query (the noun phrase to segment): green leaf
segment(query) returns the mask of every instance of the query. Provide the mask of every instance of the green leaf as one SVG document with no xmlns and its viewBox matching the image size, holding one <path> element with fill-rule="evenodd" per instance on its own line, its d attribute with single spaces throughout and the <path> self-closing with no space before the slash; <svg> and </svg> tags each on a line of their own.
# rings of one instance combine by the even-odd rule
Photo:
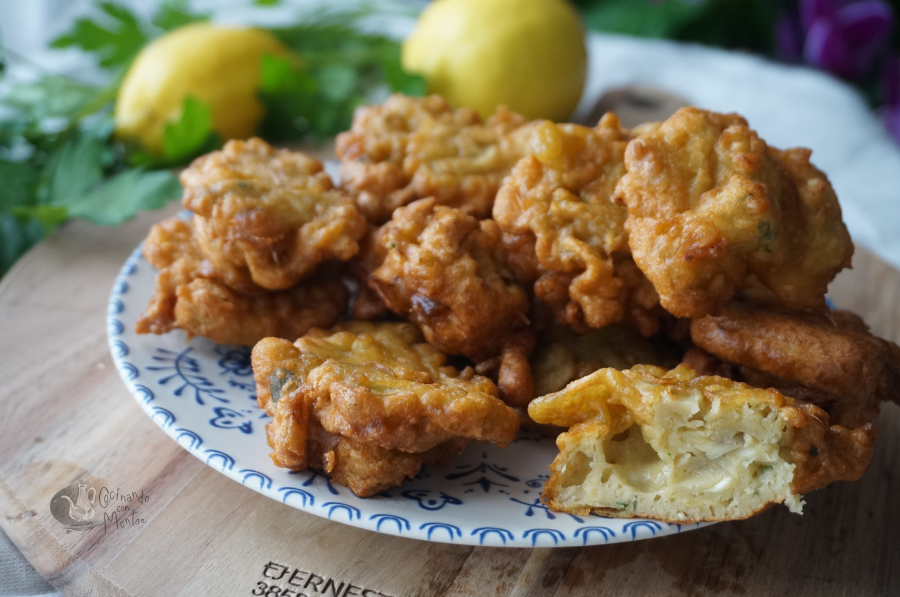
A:
<svg viewBox="0 0 900 597">
<path fill-rule="evenodd" d="M 177 163 L 190 159 L 215 142 L 209 142 L 212 135 L 212 108 L 191 95 L 183 103 L 181 115 L 178 121 L 166 125 L 163 136 L 163 152 L 167 161 L 171 163 Z"/>
<path fill-rule="evenodd" d="M 168 0 L 162 3 L 152 19 L 152 24 L 165 31 L 170 31 L 177 28 L 191 23 L 208 21 L 211 17 L 210 13 L 202 12 L 194 12 L 190 10 L 189 4 L 189 0 Z"/>
<path fill-rule="evenodd" d="M 68 205 L 69 217 L 78 217 L 99 225 L 114 226 L 133 218 L 140 211 L 158 209 L 170 201 L 181 197 L 181 187 L 176 177 L 168 171 L 146 171 L 131 168 L 105 181 L 90 192 Z"/>
<path fill-rule="evenodd" d="M 399 46 L 391 51 L 386 52 L 381 63 L 385 81 L 392 91 L 402 93 L 409 96 L 423 96 L 426 92 L 426 84 L 424 79 L 420 76 L 408 73 L 402 68 L 400 50 Z"/>
<path fill-rule="evenodd" d="M 85 84 L 64 76 L 54 75 L 47 75 L 35 81 L 13 83 L 0 100 L 5 105 L 17 109 L 30 118 L 39 119 L 57 117 L 71 118 L 76 116 L 83 108 L 95 100 L 101 91 L 101 87 Z"/>
<path fill-rule="evenodd" d="M 280 0 L 254 0 L 253 4 L 256 6 L 266 7 L 276 6 L 280 4 Z"/>
<path fill-rule="evenodd" d="M 99 18 L 102 22 L 86 19 L 77 20 L 72 30 L 51 42 L 51 47 L 62 48 L 76 46 L 98 55 L 100 65 L 106 68 L 114 68 L 128 65 L 149 39 L 134 14 L 124 7 L 110 2 L 100 2 L 97 7 L 106 15 Z"/>
<path fill-rule="evenodd" d="M 34 204 L 34 194 L 38 171 L 36 165 L 26 162 L 13 162 L 0 160 L 0 214 L 9 213 L 16 207 Z"/>
<path fill-rule="evenodd" d="M 103 178 L 103 165 L 106 149 L 104 141 L 91 136 L 80 136 L 69 140 L 57 151 L 50 154 L 46 166 L 41 174 L 41 181 L 38 191 L 38 203 L 65 206 L 81 197 Z"/>
<path fill-rule="evenodd" d="M 784 5 L 779 2 L 761 2 L 757 0 L 708 0 L 709 8 L 672 35 L 674 39 L 701 43 L 731 49 L 739 49 L 770 54 L 774 53 L 774 33 Z"/>
<path fill-rule="evenodd" d="M 356 88 L 357 80 L 357 72 L 353 67 L 342 65 L 329 65 L 316 70 L 312 75 L 317 82 L 325 99 L 332 102 L 338 102 L 346 99 L 352 96 Z"/>
<path fill-rule="evenodd" d="M 318 83 L 298 66 L 297 62 L 286 56 L 264 55 L 261 60 L 261 91 L 265 94 L 275 95 L 280 94 L 284 95 L 291 94 L 304 95 L 314 93 L 318 88 Z"/>
<path fill-rule="evenodd" d="M 392 90 L 420 96 L 425 92 L 425 83 L 420 77 L 404 72 L 400 63 L 401 43 L 385 36 L 361 32 L 358 28 L 361 19 L 373 13 L 369 8 L 350 11 L 319 11 L 308 15 L 303 21 L 292 27 L 271 30 L 278 38 L 300 56 L 302 65 L 285 57 L 264 57 L 261 69 L 261 97 L 267 109 L 259 129 L 261 136 L 273 141 L 288 141 L 310 134 L 318 138 L 331 136 L 349 127 L 354 109 L 386 84 Z"/>
<path fill-rule="evenodd" d="M 0 214 L 0 276 L 3 276 L 21 255 L 38 242 L 45 237 L 46 233 L 42 225 L 37 220 L 31 220 L 23 224 L 18 218 L 11 214 Z"/>
<path fill-rule="evenodd" d="M 22 206 L 13 208 L 12 213 L 21 223 L 26 224 L 32 219 L 38 222 L 43 228 L 45 235 L 49 235 L 62 223 L 69 219 L 69 214 L 67 208 L 63 206 L 49 205 L 37 205 L 35 206 Z"/>
<path fill-rule="evenodd" d="M 679 0 L 667 0 L 657 3 L 646 0 L 604 0 L 592 4 L 584 9 L 584 19 L 589 28 L 599 31 L 634 35 L 645 37 L 668 37 L 709 9 L 712 3 L 706 0 L 690 2 Z"/>
</svg>

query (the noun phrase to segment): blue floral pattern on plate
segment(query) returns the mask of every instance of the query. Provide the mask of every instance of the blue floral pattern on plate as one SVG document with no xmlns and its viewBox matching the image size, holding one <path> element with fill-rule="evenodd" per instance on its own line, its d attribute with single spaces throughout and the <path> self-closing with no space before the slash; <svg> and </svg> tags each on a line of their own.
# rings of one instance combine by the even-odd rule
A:
<svg viewBox="0 0 900 597">
<path fill-rule="evenodd" d="M 427 468 L 404 485 L 363 500 L 317 471 L 290 471 L 276 467 L 270 459 L 264 431 L 268 417 L 257 406 L 248 347 L 218 345 L 204 338 L 188 339 L 179 331 L 162 336 L 135 334 L 135 322 L 152 295 L 155 271 L 142 257 L 138 248 L 126 261 L 112 289 L 108 307 L 107 327 L 112 358 L 124 382 L 150 419 L 188 451 L 213 468 L 249 488 L 298 509 L 342 523 L 378 532 L 436 542 L 507 547 L 555 547 L 593 545 L 637 540 L 687 531 L 703 525 L 677 525 L 642 519 L 619 519 L 553 513 L 538 500 L 556 450 L 554 441 L 523 430 L 512 446 L 503 450 L 491 445 L 473 444 L 446 469 Z"/>
</svg>

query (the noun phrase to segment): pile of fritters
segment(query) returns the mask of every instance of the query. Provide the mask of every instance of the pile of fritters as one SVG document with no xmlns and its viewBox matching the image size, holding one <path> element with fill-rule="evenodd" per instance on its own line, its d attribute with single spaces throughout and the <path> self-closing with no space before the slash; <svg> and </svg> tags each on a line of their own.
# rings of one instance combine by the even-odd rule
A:
<svg viewBox="0 0 900 597">
<path fill-rule="evenodd" d="M 628 129 L 610 112 L 595 127 L 530 121 L 501 109 L 485 123 L 469 109 L 454 109 L 439 97 L 413 98 L 396 95 L 383 105 L 359 108 L 351 129 L 336 139 L 342 183 L 336 188 L 318 161 L 301 153 L 275 149 L 255 138 L 199 158 L 181 176 L 191 220 L 171 219 L 153 227 L 143 254 L 160 272 L 151 304 L 138 323 L 138 332 L 164 333 L 176 328 L 220 342 L 251 345 L 260 406 L 273 418 L 266 431 L 276 465 L 296 470 L 317 467 L 361 496 L 372 495 L 417 474 L 424 463 L 446 463 L 472 440 L 508 446 L 522 423 L 556 438 L 560 451 L 541 499 L 552 509 L 571 513 L 653 517 L 676 522 L 745 518 L 781 501 L 799 512 L 804 492 L 862 475 L 871 456 L 879 404 L 900 398 L 900 347 L 872 335 L 857 315 L 827 308 L 824 293 L 837 272 L 849 266 L 853 250 L 833 188 L 805 149 L 778 150 L 767 145 L 741 116 L 685 107 L 666 121 Z M 348 313 L 348 286 L 356 297 Z"/>
</svg>

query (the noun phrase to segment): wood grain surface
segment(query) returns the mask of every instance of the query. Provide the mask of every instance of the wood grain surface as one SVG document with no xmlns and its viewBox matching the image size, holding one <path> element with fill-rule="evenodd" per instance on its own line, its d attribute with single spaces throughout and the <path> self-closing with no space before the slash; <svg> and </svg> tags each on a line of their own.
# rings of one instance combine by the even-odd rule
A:
<svg viewBox="0 0 900 597">
<path fill-rule="evenodd" d="M 108 295 L 119 267 L 152 224 L 178 210 L 176 205 L 112 230 L 74 222 L 27 254 L 0 283 L 0 526 L 38 569 L 66 596 L 251 596 L 261 580 L 293 591 L 283 597 L 331 595 L 399 596 L 706 595 L 900 595 L 900 538 L 898 439 L 900 435 L 900 407 L 885 405 L 876 423 L 879 433 L 874 459 L 861 482 L 837 484 L 807 496 L 805 514 L 797 517 L 780 506 L 746 522 L 725 523 L 683 534 L 625 544 L 579 548 L 504 549 L 445 545 L 377 534 L 315 517 L 260 495 L 213 470 L 182 449 L 148 419 L 120 381 L 107 348 L 105 314 Z M 861 313 L 878 335 L 900 342 L 900 273 L 866 252 L 858 249 L 852 271 L 842 272 L 829 293 L 838 305 Z M 80 479 L 124 492 L 142 492 L 148 499 L 135 510 L 140 522 L 104 530 L 68 533 L 49 511 L 53 494 Z M 266 565 L 270 563 L 269 576 L 286 573 L 280 580 L 263 579 Z"/>
<path fill-rule="evenodd" d="M 367 532 L 300 512 L 235 483 L 190 455 L 153 424 L 127 392 L 111 362 L 106 340 L 105 309 L 109 291 L 121 263 L 153 222 L 168 214 L 154 212 L 118 229 L 103 229 L 75 222 L 31 251 L 0 284 L 0 526 L 38 569 L 66 596 L 251 595 L 269 561 L 345 584 L 340 594 L 516 596 L 574 595 L 890 595 L 900 591 L 900 521 L 896 508 L 900 485 L 900 467 L 897 463 L 900 408 L 888 404 L 876 423 L 879 433 L 874 460 L 861 482 L 837 484 L 809 495 L 804 516 L 797 516 L 780 507 L 745 522 L 721 524 L 675 536 L 607 546 L 551 549 L 478 548 L 430 543 Z M 138 512 L 147 522 L 122 528 L 67 533 L 48 511 L 53 493 L 81 479 L 124 491 L 142 491 L 151 498 Z M 900 273 L 859 249 L 854 270 L 842 273 L 830 292 L 837 304 L 860 312 L 880 335 L 900 341 Z M 299 594 L 320 595 L 313 583 Z"/>
</svg>

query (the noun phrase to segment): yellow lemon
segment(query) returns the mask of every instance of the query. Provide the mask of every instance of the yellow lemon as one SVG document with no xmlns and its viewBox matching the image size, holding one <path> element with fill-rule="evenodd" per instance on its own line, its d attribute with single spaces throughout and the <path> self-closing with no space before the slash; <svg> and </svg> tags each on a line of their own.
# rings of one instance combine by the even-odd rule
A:
<svg viewBox="0 0 900 597">
<path fill-rule="evenodd" d="M 404 44 L 402 57 L 404 69 L 425 77 L 430 92 L 442 95 L 453 105 L 473 107 L 483 118 L 489 116 L 500 104 L 529 118 L 566 119 L 576 107 L 583 88 L 586 74 L 586 52 L 583 29 L 576 10 L 564 0 L 437 0 L 422 13 L 414 30 Z"/>
<path fill-rule="evenodd" d="M 119 90 L 115 110 L 115 124 L 118 137 L 134 139 L 147 151 L 161 153 L 164 126 L 179 118 L 185 97 L 193 96 L 211 107 L 213 128 L 224 139 L 249 137 L 253 134 L 263 114 L 263 107 L 257 96 L 260 83 L 261 57 L 266 54 L 282 54 L 288 51 L 271 33 L 256 29 L 223 27 L 207 23 L 186 25 L 154 41 L 141 51 L 129 69 Z"/>
</svg>

